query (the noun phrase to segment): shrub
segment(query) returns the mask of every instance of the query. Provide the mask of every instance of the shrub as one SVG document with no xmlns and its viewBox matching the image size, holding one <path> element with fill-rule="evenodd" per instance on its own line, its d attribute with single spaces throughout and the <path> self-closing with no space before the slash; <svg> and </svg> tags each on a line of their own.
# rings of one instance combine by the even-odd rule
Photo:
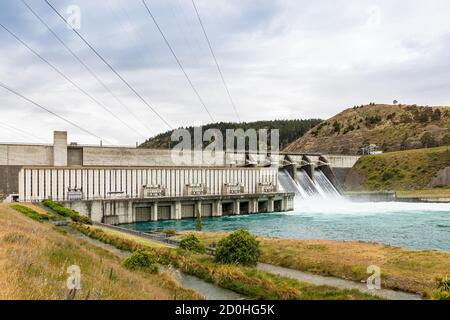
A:
<svg viewBox="0 0 450 320">
<path fill-rule="evenodd" d="M 440 300 L 450 300 L 450 277 L 446 276 L 442 277 L 436 278 L 436 289 L 434 290 L 432 295 L 433 299 Z"/>
<path fill-rule="evenodd" d="M 446 146 L 450 145 L 450 134 L 447 134 L 442 138 L 441 145 Z"/>
<path fill-rule="evenodd" d="M 72 221 L 82 224 L 87 224 L 91 225 L 93 224 L 91 219 L 85 216 L 80 215 L 77 211 L 64 207 L 63 204 L 47 199 L 46 199 L 42 201 L 43 205 L 51 209 L 62 216 L 71 218 Z"/>
<path fill-rule="evenodd" d="M 228 264 L 241 264 L 251 266 L 256 265 L 261 254 L 259 243 L 256 239 L 256 237 L 251 234 L 246 230 L 241 229 L 234 232 L 225 238 L 220 240 L 217 245 L 215 258 L 216 262 Z"/>
<path fill-rule="evenodd" d="M 428 148 L 436 146 L 436 142 L 434 138 L 430 132 L 427 132 L 423 134 L 420 140 L 422 144 L 422 146 Z"/>
<path fill-rule="evenodd" d="M 205 246 L 195 235 L 191 234 L 186 236 L 180 241 L 179 246 L 182 249 L 199 253 L 204 253 L 205 251 Z"/>
<path fill-rule="evenodd" d="M 334 132 L 339 133 L 341 129 L 342 126 L 341 125 L 338 121 L 334 121 L 333 125 L 334 131 Z"/>
<path fill-rule="evenodd" d="M 55 219 L 55 216 L 48 214 L 39 213 L 32 209 L 21 205 L 12 205 L 11 207 L 17 211 L 25 215 L 34 220 L 39 221 L 47 221 L 53 219 Z"/>
<path fill-rule="evenodd" d="M 165 229 L 163 229 L 162 232 L 168 237 L 176 235 L 176 231 L 175 229 L 167 228 Z"/>
<path fill-rule="evenodd" d="M 133 270 L 137 269 L 141 269 L 152 273 L 156 273 L 160 270 L 154 253 L 146 249 L 140 249 L 135 251 L 134 251 L 130 257 L 124 260 L 123 260 L 122 264 L 127 268 Z"/>
</svg>

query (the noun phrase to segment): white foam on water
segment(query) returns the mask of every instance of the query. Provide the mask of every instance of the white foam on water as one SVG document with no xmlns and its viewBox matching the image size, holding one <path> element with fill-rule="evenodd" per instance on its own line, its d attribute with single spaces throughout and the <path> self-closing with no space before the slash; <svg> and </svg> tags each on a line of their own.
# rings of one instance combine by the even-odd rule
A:
<svg viewBox="0 0 450 320">
<path fill-rule="evenodd" d="M 298 215 L 299 214 L 342 214 L 357 215 L 378 214 L 397 213 L 420 212 L 426 213 L 439 212 L 448 212 L 450 215 L 450 204 L 446 203 L 435 203 L 401 202 L 353 202 L 342 197 L 332 197 L 324 198 L 320 197 L 305 199 L 301 199 L 296 197 L 294 203 L 294 211 L 288 214 Z"/>
</svg>

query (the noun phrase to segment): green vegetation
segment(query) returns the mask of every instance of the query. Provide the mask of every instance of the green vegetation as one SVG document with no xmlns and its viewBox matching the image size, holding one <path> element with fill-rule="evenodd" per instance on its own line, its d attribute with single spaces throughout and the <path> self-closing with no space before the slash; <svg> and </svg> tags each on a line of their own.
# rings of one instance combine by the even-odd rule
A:
<svg viewBox="0 0 450 320">
<path fill-rule="evenodd" d="M 374 296 L 362 293 L 356 290 L 342 290 L 327 286 L 316 286 L 303 283 L 287 278 L 260 271 L 252 268 L 235 265 L 225 265 L 216 263 L 213 257 L 203 254 L 193 254 L 165 247 L 155 248 L 123 237 L 124 235 L 118 233 L 114 234 L 107 233 L 97 227 L 77 224 L 73 223 L 72 226 L 81 232 L 93 238 L 115 246 L 123 250 L 125 242 L 129 248 L 136 248 L 152 250 L 154 252 L 158 262 L 164 265 L 171 265 L 179 269 L 183 272 L 200 278 L 225 288 L 256 299 L 281 299 L 285 300 L 300 299 L 334 299 L 339 300 L 370 299 L 379 299 Z"/>
<path fill-rule="evenodd" d="M 364 181 L 362 185 L 362 189 L 368 191 L 393 190 L 415 190 L 426 189 L 434 176 L 442 169 L 450 165 L 450 147 L 436 147 L 438 148 L 420 149 L 395 152 L 376 155 L 364 156 L 359 159 L 352 170 L 356 171 L 360 175 L 364 177 Z"/>
<path fill-rule="evenodd" d="M 130 257 L 124 260 L 123 260 L 122 264 L 127 268 L 132 270 L 139 269 L 152 273 L 158 273 L 159 269 L 156 258 L 154 253 L 146 249 L 139 249 L 134 251 Z"/>
<path fill-rule="evenodd" d="M 14 204 L 16 205 L 11 205 L 12 208 L 34 220 L 39 221 L 45 221 L 52 220 L 56 219 L 56 216 L 50 214 L 42 213 L 36 211 L 28 207 L 20 205 Z"/>
<path fill-rule="evenodd" d="M 204 253 L 205 251 L 205 246 L 194 234 L 190 234 L 188 235 L 183 237 L 179 244 L 180 248 L 185 250 L 200 253 Z"/>
<path fill-rule="evenodd" d="M 448 275 L 450 268 L 450 252 L 423 250 L 409 250 L 380 244 L 348 241 L 310 240 L 302 240 L 280 239 L 257 237 L 261 247 L 261 257 L 259 261 L 279 266 L 317 274 L 361 281 L 367 278 L 366 270 L 368 266 L 374 264 L 380 267 L 382 287 L 396 290 L 400 290 L 415 293 L 420 293 L 425 297 L 430 297 L 435 287 L 435 278 Z M 228 235 L 224 233 L 197 233 L 197 236 L 207 244 L 215 243 Z"/>
<path fill-rule="evenodd" d="M 164 228 L 162 232 L 168 237 L 176 235 L 176 230 L 171 228 L 166 228 L 165 230 Z"/>
<path fill-rule="evenodd" d="M 432 294 L 433 299 L 440 300 L 450 300 L 450 277 L 446 276 L 442 277 L 438 277 L 436 280 L 436 288 L 433 292 L 433 296 Z"/>
<path fill-rule="evenodd" d="M 236 123 L 224 123 L 224 122 L 209 124 L 202 127 L 204 133 L 207 129 L 219 129 L 225 140 L 226 134 L 226 129 L 242 129 L 244 130 L 253 129 L 257 130 L 262 129 L 272 130 L 270 129 L 279 129 L 280 150 L 296 139 L 304 135 L 309 130 L 323 121 L 319 119 L 310 119 L 308 120 L 282 120 Z M 171 142 L 171 135 L 173 131 L 168 131 L 149 139 L 139 147 L 146 148 L 167 149 L 168 147 L 172 147 L 178 143 L 176 142 Z M 186 129 L 190 132 L 192 138 L 193 137 L 194 127 L 187 127 Z M 210 143 L 204 142 L 204 147 Z M 270 131 L 268 138 L 270 140 Z M 270 147 L 270 142 L 269 143 L 269 149 Z"/>
<path fill-rule="evenodd" d="M 232 264 L 240 264 L 250 266 L 255 266 L 258 262 L 261 253 L 259 243 L 256 239 L 256 237 L 251 234 L 246 230 L 241 229 L 234 232 L 228 236 L 220 240 L 217 245 L 215 259 L 217 263 Z"/>
<path fill-rule="evenodd" d="M 287 146 L 283 151 L 296 152 L 317 152 L 327 154 L 344 154 L 355 155 L 361 153 L 361 148 L 369 144 L 376 144 L 385 152 L 415 149 L 427 147 L 446 146 L 450 144 L 450 107 L 430 107 L 411 105 L 384 105 L 371 103 L 371 104 L 347 109 L 313 128 L 308 132 Z"/>
<path fill-rule="evenodd" d="M 85 224 L 89 224 L 91 225 L 93 224 L 90 218 L 80 215 L 77 211 L 64 207 L 63 204 L 47 199 L 46 199 L 42 201 L 43 205 L 49 208 L 62 216 L 71 218 L 72 221 Z"/>
</svg>

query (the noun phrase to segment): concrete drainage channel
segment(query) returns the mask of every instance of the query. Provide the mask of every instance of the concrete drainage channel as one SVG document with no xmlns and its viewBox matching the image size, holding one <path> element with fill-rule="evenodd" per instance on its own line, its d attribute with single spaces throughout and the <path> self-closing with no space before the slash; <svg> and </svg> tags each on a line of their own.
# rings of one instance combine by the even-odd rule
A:
<svg viewBox="0 0 450 320">
<path fill-rule="evenodd" d="M 342 289 L 354 289 L 362 292 L 371 294 L 385 299 L 394 300 L 420 300 L 422 299 L 420 295 L 411 293 L 386 289 L 374 290 L 369 290 L 365 283 L 361 283 L 350 280 L 347 280 L 335 277 L 330 277 L 322 276 L 296 270 L 263 263 L 259 263 L 257 267 L 259 270 L 294 279 L 298 281 L 318 285 L 325 285 Z M 97 223 L 97 225 L 114 230 L 126 233 L 170 245 L 176 247 L 178 246 L 178 241 L 169 238 L 158 233 L 153 234 L 124 228 L 121 227 Z M 209 255 L 214 255 L 216 249 L 208 247 L 206 251 Z"/>
<path fill-rule="evenodd" d="M 193 289 L 204 296 L 208 300 L 245 300 L 249 298 L 229 290 L 225 289 L 196 277 L 184 273 L 176 269 L 171 269 L 165 266 L 160 266 L 161 271 L 170 273 L 175 278 L 179 284 L 185 288 Z M 109 251 L 122 259 L 129 257 L 131 253 L 127 251 L 120 250 L 115 247 L 91 238 L 75 230 L 68 226 L 64 226 L 63 229 L 72 235 L 78 238 Z"/>
</svg>

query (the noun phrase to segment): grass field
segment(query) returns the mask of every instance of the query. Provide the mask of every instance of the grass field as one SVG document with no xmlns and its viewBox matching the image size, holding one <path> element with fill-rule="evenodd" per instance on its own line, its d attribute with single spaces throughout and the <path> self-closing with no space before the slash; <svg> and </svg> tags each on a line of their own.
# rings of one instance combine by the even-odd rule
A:
<svg viewBox="0 0 450 320">
<path fill-rule="evenodd" d="M 361 281 L 367 278 L 366 270 L 369 265 L 376 265 L 381 268 L 382 282 L 382 287 L 423 294 L 425 297 L 430 295 L 435 285 L 435 277 L 440 276 L 450 275 L 450 252 L 409 250 L 378 244 L 360 242 L 315 240 L 297 240 L 266 238 L 257 238 L 261 243 L 263 262 L 317 274 Z M 218 242 L 226 233 L 196 233 L 207 243 Z"/>
<path fill-rule="evenodd" d="M 16 211 L 6 204 L 0 204 L 0 299 L 35 299 L 39 300 L 54 299 L 68 299 L 68 291 L 66 281 L 68 277 L 67 268 L 72 265 L 78 265 L 81 269 L 81 282 L 82 288 L 77 293 L 74 299 L 173 299 L 175 294 L 180 299 L 198 299 L 202 297 L 193 291 L 181 287 L 168 275 L 164 273 L 155 275 L 138 271 L 130 271 L 122 266 L 119 258 L 109 252 L 77 239 L 49 224 L 35 221 Z M 32 209 L 38 211 L 37 207 L 26 205 Z"/>
<path fill-rule="evenodd" d="M 354 290 L 343 290 L 328 286 L 320 286 L 299 282 L 288 278 L 275 275 L 252 268 L 233 265 L 227 265 L 215 263 L 213 257 L 203 254 L 194 254 L 166 247 L 154 247 L 153 244 L 147 245 L 143 242 L 134 240 L 120 232 L 114 234 L 96 226 L 84 226 L 72 224 L 74 228 L 93 238 L 126 250 L 135 250 L 139 248 L 148 248 L 154 251 L 161 264 L 172 265 L 184 272 L 225 288 L 256 299 L 271 299 L 296 300 L 321 299 L 334 300 L 379 299 L 371 295 Z"/>
<path fill-rule="evenodd" d="M 362 186 L 363 190 L 371 191 L 390 190 L 419 190 L 426 189 L 433 177 L 443 168 L 450 166 L 450 146 L 393 152 L 377 155 L 373 155 L 361 157 L 352 169 L 365 178 Z M 441 192 L 439 188 L 434 192 Z"/>
</svg>

